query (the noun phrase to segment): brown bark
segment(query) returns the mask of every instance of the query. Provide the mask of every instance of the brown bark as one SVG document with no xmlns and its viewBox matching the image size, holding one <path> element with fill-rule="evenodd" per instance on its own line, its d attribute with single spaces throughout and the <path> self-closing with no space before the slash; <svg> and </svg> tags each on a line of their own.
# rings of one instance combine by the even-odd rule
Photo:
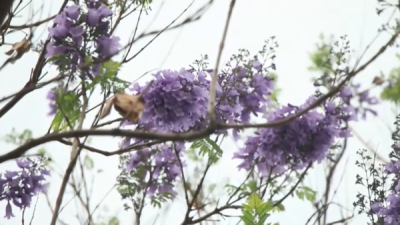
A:
<svg viewBox="0 0 400 225">
<path fill-rule="evenodd" d="M 8 15 L 13 4 L 13 1 L 15 0 L 1 0 L 0 3 L 0 26 L 3 25 L 4 22 L 7 17 L 7 15 Z"/>
</svg>

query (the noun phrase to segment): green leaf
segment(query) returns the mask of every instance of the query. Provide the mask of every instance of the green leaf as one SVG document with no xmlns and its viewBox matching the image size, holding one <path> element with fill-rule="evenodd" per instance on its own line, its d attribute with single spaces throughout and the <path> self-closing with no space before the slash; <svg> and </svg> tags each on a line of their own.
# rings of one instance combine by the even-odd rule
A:
<svg viewBox="0 0 400 225">
<path fill-rule="evenodd" d="M 46 149 L 45 148 L 42 148 L 38 149 L 37 153 L 42 156 L 45 156 L 46 154 Z"/>
<path fill-rule="evenodd" d="M 209 192 L 210 192 L 214 191 L 217 185 L 215 184 L 211 184 L 208 188 Z"/>
<path fill-rule="evenodd" d="M 84 160 L 84 166 L 87 167 L 85 168 L 89 170 L 93 169 L 94 165 L 94 163 L 92 159 L 87 155 L 85 155 Z"/>
<path fill-rule="evenodd" d="M 59 95 L 57 99 L 57 104 L 61 105 L 61 110 L 57 105 L 57 108 L 55 116 L 52 122 L 51 126 L 54 131 L 63 131 L 71 127 L 70 126 L 74 127 L 80 115 L 81 104 L 80 100 L 77 95 L 73 92 L 69 92 L 65 93 L 59 92 Z M 65 119 L 64 114 L 68 119 L 69 120 Z"/>
<path fill-rule="evenodd" d="M 297 197 L 302 200 L 304 200 L 304 192 L 298 190 L 295 192 Z"/>
<path fill-rule="evenodd" d="M 281 93 L 282 89 L 277 87 L 275 87 L 273 91 L 269 97 L 271 99 L 274 101 L 278 101 L 278 99 L 277 98 L 280 93 Z M 268 75 L 274 79 L 274 83 L 276 84 L 278 80 L 278 78 L 277 74 L 273 73 L 271 73 Z"/>
<path fill-rule="evenodd" d="M 249 181 L 247 184 L 248 189 L 249 187 L 250 192 L 254 193 L 255 192 L 257 191 L 257 185 L 256 181 Z"/>
<path fill-rule="evenodd" d="M 191 150 L 195 149 L 199 149 L 199 154 L 200 156 L 204 156 L 207 155 L 211 160 L 214 163 L 218 162 L 218 161 L 222 156 L 223 152 L 221 148 L 215 142 L 208 137 L 206 138 L 192 142 L 192 144 L 190 148 Z"/>
<path fill-rule="evenodd" d="M 316 197 L 316 191 L 315 191 L 310 188 L 306 186 L 302 186 L 304 187 L 300 187 L 304 190 L 304 194 L 307 200 L 313 202 L 311 201 L 315 201 Z"/>
<path fill-rule="evenodd" d="M 214 152 L 214 157 L 216 162 L 222 157 L 223 153 L 223 151 L 217 143 L 209 138 L 210 137 L 208 137 L 204 139 L 208 144 L 212 146 L 213 154 Z"/>
<path fill-rule="evenodd" d="M 245 224 L 248 225 L 253 225 L 254 223 L 255 218 L 254 217 L 251 213 L 247 211 L 243 211 L 243 216 L 240 217 Z"/>
<path fill-rule="evenodd" d="M 338 60 L 336 56 L 331 54 L 331 44 L 333 41 L 333 36 L 330 36 L 328 41 L 327 41 L 322 33 L 319 38 L 319 43 L 316 44 L 316 50 L 313 52 L 309 54 L 312 64 L 313 65 L 308 68 L 309 71 L 318 72 L 325 74 L 331 74 L 332 72 L 332 67 L 334 62 Z"/>
<path fill-rule="evenodd" d="M 253 208 L 255 209 L 256 208 L 262 204 L 263 203 L 261 199 L 257 193 L 253 193 L 249 196 L 248 201 L 248 205 Z"/>
<path fill-rule="evenodd" d="M 121 66 L 121 63 L 113 61 L 108 61 L 104 63 L 103 63 L 100 69 L 100 73 L 97 77 L 96 75 L 92 81 L 86 85 L 88 89 L 93 90 L 95 87 L 100 86 L 104 92 L 104 90 L 111 91 L 114 93 L 120 92 L 126 88 L 130 85 L 130 82 L 126 81 L 123 80 L 117 77 L 118 72 Z"/>
<path fill-rule="evenodd" d="M 382 99 L 391 101 L 395 103 L 400 103 L 400 66 L 397 67 L 392 69 L 389 74 L 389 79 L 391 79 L 392 83 L 392 85 L 387 85 L 384 89 L 381 94 L 381 97 Z M 400 54 L 395 55 L 400 62 Z"/>
<path fill-rule="evenodd" d="M 280 212 L 285 211 L 285 209 L 284 205 L 280 204 L 278 204 L 274 209 L 274 211 Z"/>
<path fill-rule="evenodd" d="M 273 205 L 272 202 L 268 201 L 268 202 L 263 203 L 256 207 L 255 209 L 257 214 L 260 215 L 261 215 L 270 211 L 273 209 Z"/>
<path fill-rule="evenodd" d="M 271 214 L 267 213 L 273 209 L 273 205 L 272 201 L 264 202 L 263 201 L 258 194 L 254 192 L 249 196 L 247 200 L 247 204 L 243 204 L 242 207 L 242 212 L 243 216 L 241 216 L 242 221 L 247 225 L 247 224 L 258 225 L 264 225 L 267 219 L 270 215 Z"/>
<path fill-rule="evenodd" d="M 3 140 L 7 143 L 18 145 L 19 145 L 23 144 L 32 139 L 32 131 L 28 129 L 26 129 L 22 132 L 20 133 L 15 130 L 15 128 L 12 128 L 12 130 L 10 134 L 6 134 Z"/>
<path fill-rule="evenodd" d="M 264 225 L 264 224 L 266 220 L 269 216 L 269 214 L 267 213 L 263 213 L 265 214 L 261 214 L 258 218 L 258 222 L 257 225 Z"/>
<path fill-rule="evenodd" d="M 110 218 L 109 223 L 108 221 L 108 225 L 119 225 L 120 223 L 119 224 L 119 219 L 118 218 L 114 216 L 115 217 Z"/>
<path fill-rule="evenodd" d="M 196 149 L 201 147 L 203 145 L 203 141 L 201 140 L 197 140 L 193 142 L 190 148 Z"/>
<path fill-rule="evenodd" d="M 196 153 L 195 151 L 196 149 L 191 147 L 187 152 L 187 154 L 188 158 L 196 162 L 199 161 L 200 161 L 200 159 Z"/>
</svg>

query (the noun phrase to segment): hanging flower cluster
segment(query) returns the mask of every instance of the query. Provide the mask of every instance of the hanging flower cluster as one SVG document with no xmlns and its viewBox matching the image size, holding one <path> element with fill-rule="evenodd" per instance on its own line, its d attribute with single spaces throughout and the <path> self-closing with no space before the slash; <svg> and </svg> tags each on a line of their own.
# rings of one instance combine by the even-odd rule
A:
<svg viewBox="0 0 400 225">
<path fill-rule="evenodd" d="M 377 104 L 375 98 L 369 97 L 367 92 L 357 93 L 359 86 L 356 86 L 353 91 L 346 85 L 337 95 L 336 99 L 324 103 L 322 111 L 315 109 L 308 112 L 298 118 L 294 121 L 284 125 L 272 128 L 262 128 L 257 131 L 254 136 L 249 137 L 242 148 L 233 157 L 243 160 L 239 167 L 247 170 L 251 169 L 254 164 L 263 175 L 267 175 L 273 172 L 279 173 L 283 172 L 290 167 L 297 169 L 304 169 L 309 163 L 320 162 L 327 157 L 329 150 L 337 138 L 342 138 L 349 137 L 350 133 L 345 124 L 348 122 L 357 120 L 360 113 L 364 118 L 366 110 L 362 111 L 360 106 L 358 110 L 350 104 L 350 100 L 359 96 L 359 103 L 365 103 L 369 105 Z M 273 112 L 266 118 L 271 122 L 279 121 L 297 114 L 317 99 L 315 96 L 311 96 L 304 105 L 298 107 L 291 105 L 282 107 Z"/>
<path fill-rule="evenodd" d="M 67 66 L 73 72 L 87 61 L 87 57 L 91 57 L 95 61 L 100 61 L 115 54 L 119 51 L 120 46 L 118 37 L 111 36 L 110 29 L 110 23 L 109 19 L 113 13 L 107 6 L 100 1 L 90 0 L 87 7 L 87 12 L 85 13 L 83 8 L 78 5 L 67 6 L 64 11 L 57 15 L 54 20 L 56 26 L 53 28 L 49 28 L 49 36 L 50 42 L 46 48 L 46 60 L 57 55 L 62 57 L 63 60 L 54 60 L 53 63 L 61 67 Z M 98 75 L 102 64 L 98 63 L 91 66 L 89 70 L 85 70 L 85 75 L 90 77 Z"/>
<path fill-rule="evenodd" d="M 153 75 L 154 79 L 151 85 L 143 95 L 146 105 L 141 118 L 136 129 L 144 131 L 169 132 L 180 132 L 197 131 L 206 127 L 207 123 L 206 121 L 209 98 L 210 80 L 210 71 L 197 71 L 195 72 L 184 69 L 178 71 L 166 70 L 159 71 Z M 229 74 L 219 74 L 216 92 L 216 101 L 215 110 L 218 122 L 225 123 L 246 123 L 250 122 L 251 114 L 263 113 L 266 107 L 270 102 L 268 96 L 271 95 L 273 88 L 273 79 L 262 70 L 262 65 L 257 61 L 250 61 L 250 66 L 244 65 L 238 66 L 230 70 Z M 170 192 L 174 194 L 172 181 L 180 174 L 179 165 L 171 144 L 164 144 L 158 146 L 159 151 L 147 154 L 131 153 L 127 168 L 133 168 L 137 169 L 141 164 L 138 162 L 147 162 L 150 156 L 155 157 L 156 161 L 155 167 L 162 171 L 167 171 L 169 179 L 163 180 L 159 180 L 157 185 L 153 184 L 149 187 L 149 193 L 153 193 L 158 188 L 164 189 L 168 188 Z M 131 89 L 134 94 L 138 94 L 148 87 L 149 82 L 143 85 L 135 84 Z M 137 143 L 142 140 L 126 138 L 122 147 L 127 147 L 133 143 Z M 180 154 L 184 151 L 185 147 L 184 142 L 179 144 Z M 159 162 L 163 165 L 168 165 L 168 169 L 157 166 Z M 142 168 L 146 168 L 147 173 L 151 172 L 149 168 L 142 165 Z M 157 169 L 155 173 L 158 177 Z"/>
<path fill-rule="evenodd" d="M 141 168 L 141 169 L 145 168 L 140 176 L 144 180 L 149 180 L 148 178 L 150 175 L 150 183 L 146 184 L 147 188 L 146 192 L 149 197 L 164 195 L 162 194 L 168 193 L 175 196 L 176 192 L 173 190 L 175 181 L 181 173 L 181 162 L 184 167 L 185 162 L 179 161 L 177 154 L 181 158 L 185 150 L 184 142 L 176 142 L 174 143 L 170 143 L 155 145 L 150 148 L 147 148 L 131 153 L 128 161 L 126 165 L 126 169 L 128 172 L 132 171 L 136 171 Z"/>
<path fill-rule="evenodd" d="M 207 111 L 209 98 L 210 78 L 210 74 L 204 71 L 192 72 L 182 69 L 178 71 L 166 70 L 158 71 L 154 76 L 153 84 L 143 96 L 146 102 L 146 107 L 139 122 L 139 127 L 149 130 L 155 129 L 159 132 L 183 132 L 200 130 L 206 126 L 205 120 L 207 115 Z M 273 87 L 273 79 L 265 74 L 260 70 L 254 73 L 250 67 L 239 66 L 232 70 L 230 74 L 220 74 L 218 80 L 216 91 L 216 102 L 215 109 L 218 122 L 227 123 L 246 123 L 250 122 L 251 114 L 261 113 L 265 112 L 265 108 L 270 102 L 268 96 L 272 93 Z M 140 85 L 136 83 L 131 89 L 135 94 L 139 94 L 148 84 Z"/>
<path fill-rule="evenodd" d="M 47 186 L 44 184 L 45 180 L 45 176 L 49 176 L 50 172 L 38 164 L 33 162 L 28 159 L 17 159 L 16 162 L 20 170 L 18 171 L 7 171 L 4 173 L 0 174 L 0 201 L 4 200 L 7 201 L 5 216 L 5 218 L 9 219 L 14 216 L 12 209 L 12 205 L 13 205 L 21 209 L 21 210 L 30 206 L 33 197 L 42 192 L 47 191 Z"/>
</svg>

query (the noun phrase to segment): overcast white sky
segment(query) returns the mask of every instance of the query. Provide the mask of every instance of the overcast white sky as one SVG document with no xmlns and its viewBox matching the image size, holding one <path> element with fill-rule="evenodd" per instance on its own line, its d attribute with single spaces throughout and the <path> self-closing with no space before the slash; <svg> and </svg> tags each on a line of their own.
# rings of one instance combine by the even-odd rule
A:
<svg viewBox="0 0 400 225">
<path fill-rule="evenodd" d="M 222 60 L 225 61 L 240 48 L 246 48 L 254 52 L 260 49 L 264 40 L 271 36 L 276 36 L 279 44 L 276 61 L 279 87 L 283 89 L 279 98 L 282 103 L 302 103 L 314 90 L 309 78 L 314 75 L 306 70 L 310 63 L 308 54 L 312 51 L 320 33 L 337 36 L 348 35 L 352 47 L 358 56 L 376 34 L 378 28 L 386 19 L 376 16 L 375 9 L 377 5 L 375 0 L 310 0 L 300 1 L 238 0 L 234 10 Z M 229 4 L 229 0 L 217 0 L 200 21 L 162 35 L 133 61 L 124 66 L 119 75 L 122 79 L 133 80 L 147 71 L 157 68 L 165 68 L 178 69 L 186 67 L 202 54 L 209 54 L 212 68 L 215 61 L 218 47 Z M 14 128 L 18 131 L 31 128 L 35 137 L 45 134 L 52 119 L 47 116 L 48 109 L 46 96 L 49 86 L 29 95 L 22 100 L 0 120 L 0 136 L 4 136 Z M 336 197 L 337 201 L 351 208 L 359 187 L 354 186 L 356 173 L 360 171 L 354 166 L 357 150 L 363 146 L 354 137 L 349 144 L 349 149 L 344 158 L 349 161 L 347 167 L 343 161 L 335 178 L 334 187 L 338 185 L 341 175 L 345 170 L 344 177 Z M 9 66 L 0 72 L 0 96 L 6 96 L 18 90 L 26 83 L 38 57 L 37 53 L 31 51 L 13 66 Z M 118 157 L 106 157 L 91 154 L 97 167 L 105 171 L 96 176 L 92 207 L 97 204 L 114 183 L 118 170 Z M 353 126 L 365 140 L 371 140 L 373 145 L 384 155 L 388 154 L 391 143 L 389 130 L 377 119 L 371 119 L 366 122 L 359 122 Z M 285 202 L 286 212 L 273 216 L 270 222 L 279 222 L 283 225 L 292 224 L 304 224 L 313 211 L 310 203 L 290 199 Z M 235 173 L 238 162 L 231 159 L 233 152 L 237 149 L 237 145 L 229 140 L 224 143 L 225 152 L 223 161 L 209 174 L 209 182 L 223 182 L 226 177 L 238 183 L 241 177 Z M 372 78 L 381 71 L 386 72 L 399 64 L 394 57 L 396 50 L 390 49 L 355 79 L 367 86 L 371 84 Z M 154 29 L 164 27 L 177 16 L 190 4 L 191 0 L 168 0 L 165 5 L 162 12 L 152 26 Z M 105 199 L 106 211 L 99 210 L 103 215 L 112 216 L 116 214 L 121 218 L 121 224 L 132 224 L 133 215 L 131 211 L 123 211 L 119 194 L 114 192 Z M 69 159 L 70 149 L 58 144 L 53 143 L 44 145 L 64 172 Z M 166 217 L 159 217 L 156 224 L 178 224 L 182 222 L 184 210 L 183 205 L 175 204 Z M 45 200 L 41 195 L 33 223 L 39 225 L 48 224 L 52 218 Z M 318 191 L 322 190 L 324 183 L 324 175 L 320 167 L 316 167 L 307 179 L 307 184 Z M 117 33 L 125 44 L 137 18 L 136 14 L 120 24 Z M 109 151 L 117 149 L 118 138 L 93 138 L 92 145 Z M 75 204 L 70 203 L 61 214 L 62 219 L 72 225 L 79 224 L 75 218 Z M 60 179 L 55 173 L 51 179 L 49 192 L 53 206 L 59 189 Z M 21 213 L 14 209 L 16 217 L 7 221 L 3 217 L 5 202 L 0 205 L 0 224 L 5 225 L 19 224 Z M 381 116 L 391 124 L 395 120 L 388 104 L 383 104 L 377 107 Z M 141 24 L 139 29 L 144 29 L 159 7 L 160 0 L 154 0 L 153 9 Z M 52 11 L 51 16 L 57 12 L 61 1 L 46 1 L 44 12 Z M 389 36 L 383 36 L 376 41 L 367 54 L 366 58 L 377 51 Z M 158 215 L 149 209 L 144 211 L 143 224 L 153 224 L 153 217 Z M 4 154 L 15 147 L 0 142 L 0 154 Z M 0 164 L 0 171 L 15 168 L 15 162 Z M 185 15 L 192 13 L 206 1 L 196 0 L 195 4 Z M 333 220 L 341 218 L 337 210 L 331 210 L 328 217 Z M 365 216 L 358 216 L 353 220 L 353 224 L 365 224 Z M 7 42 L 18 41 L 23 35 L 9 35 Z M 138 50 L 150 39 L 145 39 L 136 44 L 133 52 Z M 237 224 L 228 220 L 221 220 L 220 224 Z M 64 198 L 64 205 L 71 197 L 70 191 Z M 14 24 L 23 24 L 24 19 L 14 20 Z M 8 46 L 2 46 L 0 52 L 8 51 Z M 42 26 L 43 34 L 40 39 L 46 38 L 47 34 Z M 55 69 L 50 69 L 49 73 L 55 77 Z M 6 56 L 0 54 L 0 62 L 4 61 Z M 30 219 L 32 208 L 25 215 Z M 40 2 L 34 1 L 36 8 L 40 6 Z M 99 102 L 100 98 L 92 103 Z"/>
</svg>

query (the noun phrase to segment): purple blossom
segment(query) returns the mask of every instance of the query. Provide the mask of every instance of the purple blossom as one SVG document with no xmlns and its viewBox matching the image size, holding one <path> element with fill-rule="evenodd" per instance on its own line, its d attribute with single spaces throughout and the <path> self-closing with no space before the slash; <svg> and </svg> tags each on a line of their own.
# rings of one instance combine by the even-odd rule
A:
<svg viewBox="0 0 400 225">
<path fill-rule="evenodd" d="M 151 87 L 143 96 L 146 102 L 146 106 L 140 119 L 139 124 L 146 129 L 150 130 L 156 128 L 158 132 L 184 132 L 193 129 L 198 129 L 206 117 L 208 100 L 208 89 L 209 83 L 204 73 L 194 74 L 183 69 L 179 71 L 166 70 L 160 71 L 153 75 L 155 79 Z M 147 85 L 141 86 L 135 84 L 131 90 L 140 93 Z"/>
<path fill-rule="evenodd" d="M 49 176 L 50 175 L 49 171 L 28 159 L 24 159 L 20 158 L 16 162 L 21 171 L 7 171 L 4 173 L 0 173 L 0 200 L 8 200 L 5 211 L 5 218 L 9 219 L 14 216 L 12 211 L 12 207 L 11 203 L 15 206 L 21 209 L 25 208 L 30 207 L 31 202 L 33 197 L 39 193 L 47 191 L 46 185 L 44 184 L 45 180 L 45 176 Z"/>
<path fill-rule="evenodd" d="M 144 95 L 146 103 L 146 107 L 139 122 L 140 127 L 148 130 L 155 129 L 159 132 L 185 132 L 191 130 L 198 130 L 205 127 L 205 120 L 207 112 L 209 93 L 209 74 L 203 71 L 193 73 L 184 69 L 178 71 L 167 70 L 159 71 L 154 75 L 154 82 L 150 88 Z M 252 114 L 257 115 L 265 112 L 265 108 L 270 102 L 268 95 L 272 94 L 273 86 L 273 79 L 261 73 L 254 73 L 243 67 L 238 67 L 230 74 L 220 74 L 218 81 L 216 93 L 216 103 L 215 108 L 218 121 L 224 123 L 249 123 Z M 131 90 L 139 94 L 148 84 L 142 86 L 135 84 Z"/>
<path fill-rule="evenodd" d="M 6 206 L 5 213 L 5 214 L 4 218 L 9 219 L 12 217 L 14 217 L 14 215 L 12 211 L 12 208 L 9 200 Z"/>
<path fill-rule="evenodd" d="M 118 52 L 121 45 L 119 44 L 120 38 L 118 37 L 111 37 L 103 36 L 99 38 L 97 42 L 97 46 L 98 50 L 102 56 L 106 56 L 105 57 L 114 55 Z"/>
<path fill-rule="evenodd" d="M 68 6 L 64 9 L 64 11 L 68 17 L 69 18 L 73 20 L 77 20 L 79 16 L 79 14 L 80 6 L 75 4 L 74 5 Z"/>
<path fill-rule="evenodd" d="M 160 195 L 166 192 L 174 195 L 177 193 L 173 190 L 174 186 L 174 182 L 181 173 L 180 163 L 176 155 L 176 151 L 181 158 L 185 150 L 185 146 L 184 142 L 176 142 L 173 144 L 162 144 L 154 146 L 151 148 L 144 149 L 131 153 L 128 161 L 126 165 L 126 171 L 136 171 L 140 168 L 145 171 L 141 174 L 142 180 L 146 178 L 147 174 L 151 174 L 150 184 L 147 190 L 147 195 L 151 197 L 156 195 Z M 181 163 L 185 166 L 184 162 Z M 151 169 L 149 171 L 149 165 Z"/>
<path fill-rule="evenodd" d="M 48 114 L 50 116 L 54 115 L 56 113 L 57 107 L 57 103 L 56 101 L 58 97 L 58 93 L 53 89 L 49 91 L 47 95 L 47 99 L 49 100 L 49 106 L 50 110 Z"/>
<path fill-rule="evenodd" d="M 262 68 L 262 64 L 257 60 L 253 62 L 252 65 L 254 69 L 259 70 Z"/>
<path fill-rule="evenodd" d="M 46 48 L 46 59 L 53 57 L 55 55 L 62 55 L 67 60 L 56 60 L 52 62 L 58 66 L 63 66 L 64 70 L 69 67 L 72 72 L 76 71 L 82 64 L 86 56 L 89 55 L 95 60 L 102 60 L 117 53 L 120 47 L 119 38 L 117 37 L 112 37 L 109 33 L 110 21 L 104 18 L 112 16 L 112 11 L 104 4 L 99 1 L 90 0 L 88 5 L 88 14 L 83 16 L 87 19 L 85 20 L 80 19 L 83 12 L 79 6 L 75 4 L 67 7 L 59 14 L 55 17 L 54 21 L 56 25 L 54 28 L 49 28 L 49 36 L 50 42 Z M 83 73 L 90 77 L 92 77 L 99 74 L 102 63 L 96 63 Z M 85 40 L 85 49 L 81 49 Z M 66 63 L 67 61 L 70 65 L 60 65 Z M 89 29 L 86 27 L 94 28 L 96 29 Z"/>
<path fill-rule="evenodd" d="M 83 27 L 79 26 L 75 26 L 75 27 L 70 28 L 69 33 L 77 46 L 80 47 L 81 47 L 82 43 L 82 39 L 83 39 L 82 35 L 83 35 L 85 31 L 84 31 Z"/>
<path fill-rule="evenodd" d="M 49 28 L 49 38 L 51 38 L 62 39 L 66 37 L 68 33 L 68 30 L 69 28 L 63 25 L 59 25 L 53 28 Z"/>
<path fill-rule="evenodd" d="M 257 131 L 254 136 L 250 136 L 245 143 L 244 147 L 234 154 L 234 158 L 242 159 L 242 163 L 237 167 L 249 170 L 255 162 L 260 173 L 267 176 L 271 171 L 278 173 L 285 171 L 287 168 L 292 166 L 296 169 L 301 169 L 307 166 L 309 163 L 320 162 L 327 157 L 329 149 L 334 143 L 335 138 L 349 135 L 347 131 L 341 127 L 340 113 L 335 113 L 339 108 L 334 109 L 333 103 L 328 103 L 326 108 L 328 108 L 330 113 L 323 113 L 313 110 L 301 116 L 294 121 L 284 125 L 272 128 L 264 128 Z M 282 107 L 269 115 L 267 117 L 269 122 L 278 121 L 296 114 L 301 110 L 305 108 L 315 100 L 315 97 L 311 97 L 305 104 L 299 107 L 291 105 Z"/>
<path fill-rule="evenodd" d="M 386 171 L 389 173 L 391 173 L 396 174 L 400 172 L 400 161 L 395 161 L 397 162 L 388 163 L 385 167 Z"/>
<path fill-rule="evenodd" d="M 67 48 L 64 46 L 56 46 L 52 43 L 49 43 L 46 48 L 46 53 L 45 57 L 48 58 L 50 58 L 55 55 L 62 55 L 66 52 Z"/>
<path fill-rule="evenodd" d="M 341 91 L 340 91 L 338 96 L 344 100 L 346 102 L 348 102 L 353 95 L 353 94 L 350 88 L 346 86 L 344 87 L 343 87 Z"/>
<path fill-rule="evenodd" d="M 95 27 L 100 23 L 98 22 L 104 18 L 111 16 L 113 14 L 111 10 L 105 5 L 103 4 L 102 3 L 98 9 L 93 8 L 89 8 L 88 11 L 87 20 L 87 24 L 91 27 Z"/>
<path fill-rule="evenodd" d="M 381 206 L 380 202 L 372 202 L 370 207 L 372 211 L 372 212 L 377 213 L 381 210 L 382 206 Z"/>
</svg>

